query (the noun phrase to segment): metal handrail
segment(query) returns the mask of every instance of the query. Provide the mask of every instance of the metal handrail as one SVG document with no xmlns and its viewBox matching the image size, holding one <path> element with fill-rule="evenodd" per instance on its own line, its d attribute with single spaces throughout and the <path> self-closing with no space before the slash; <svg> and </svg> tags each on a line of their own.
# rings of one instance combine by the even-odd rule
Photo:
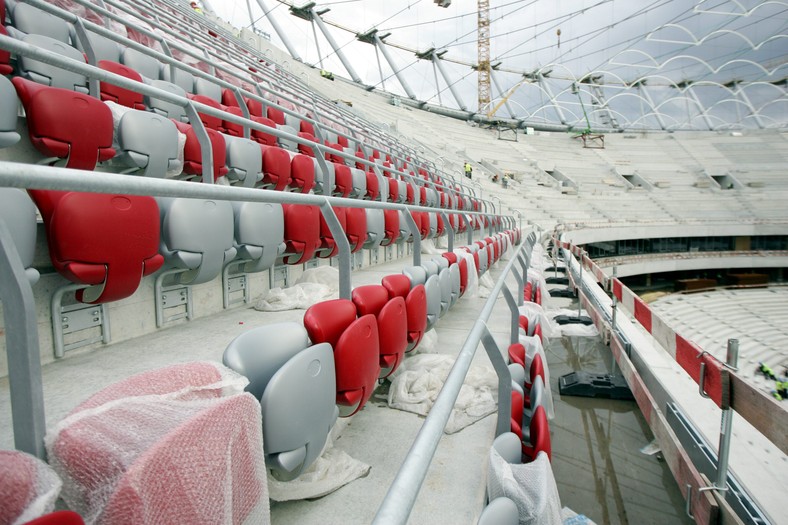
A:
<svg viewBox="0 0 788 525">
<path fill-rule="evenodd" d="M 374 519 L 373 524 L 405 524 L 412 510 L 468 371 L 479 343 L 483 343 L 497 373 L 499 381 L 498 418 L 496 436 L 509 429 L 511 378 L 510 373 L 486 324 L 491 315 L 499 294 L 503 292 L 515 318 L 516 304 L 509 289 L 504 286 L 505 280 L 518 261 L 525 269 L 536 238 L 532 232 L 504 268 L 468 335 L 448 376 L 405 459 L 378 510 Z M 516 294 L 522 301 L 522 290 Z M 516 330 L 516 320 L 512 330 Z"/>
</svg>

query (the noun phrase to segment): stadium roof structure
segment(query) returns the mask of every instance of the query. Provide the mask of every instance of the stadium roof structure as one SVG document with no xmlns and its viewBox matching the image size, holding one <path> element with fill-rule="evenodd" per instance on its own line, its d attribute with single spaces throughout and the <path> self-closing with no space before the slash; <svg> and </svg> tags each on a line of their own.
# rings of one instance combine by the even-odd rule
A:
<svg viewBox="0 0 788 525">
<path fill-rule="evenodd" d="M 446 110 L 458 117 L 487 121 L 507 121 L 525 127 L 604 131 L 653 130 L 705 130 L 785 128 L 788 123 L 786 84 L 788 73 L 788 3 L 781 0 L 656 0 L 641 3 L 622 0 L 545 1 L 535 0 L 491 0 L 489 13 L 492 75 L 492 100 L 488 107 L 477 108 L 477 12 L 475 2 L 454 2 L 445 10 L 426 0 L 292 2 L 288 0 L 258 0 L 256 5 L 250 2 L 202 2 L 209 8 L 236 25 L 267 33 L 275 43 L 282 43 L 294 58 L 374 89 L 384 90 L 408 103 Z"/>
</svg>

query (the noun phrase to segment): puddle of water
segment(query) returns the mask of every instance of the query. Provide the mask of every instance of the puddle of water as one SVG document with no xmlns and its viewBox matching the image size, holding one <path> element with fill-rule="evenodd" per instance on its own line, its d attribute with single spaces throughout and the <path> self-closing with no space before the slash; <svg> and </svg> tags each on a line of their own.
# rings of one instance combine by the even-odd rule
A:
<svg viewBox="0 0 788 525">
<path fill-rule="evenodd" d="M 684 514 L 684 501 L 680 490 L 660 454 L 648 455 L 639 451 L 654 439 L 652 433 L 634 401 L 629 401 L 561 396 L 558 391 L 558 378 L 570 372 L 582 370 L 589 372 L 610 373 L 612 359 L 609 349 L 597 338 L 562 337 L 551 340 L 546 349 L 556 416 L 550 423 L 551 429 L 553 460 L 552 464 L 562 504 L 589 517 L 598 524 L 690 524 L 694 522 Z"/>
</svg>

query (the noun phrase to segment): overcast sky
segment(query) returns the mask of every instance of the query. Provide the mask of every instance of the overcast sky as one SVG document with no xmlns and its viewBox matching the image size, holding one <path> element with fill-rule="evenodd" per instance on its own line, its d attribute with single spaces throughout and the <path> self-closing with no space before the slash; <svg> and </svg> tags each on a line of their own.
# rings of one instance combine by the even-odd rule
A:
<svg viewBox="0 0 788 525">
<path fill-rule="evenodd" d="M 521 72 L 550 69 L 554 93 L 572 99 L 571 80 L 595 71 L 604 72 L 605 82 L 613 85 L 650 75 L 649 84 L 655 86 L 685 80 L 779 80 L 788 74 L 788 5 L 749 0 L 490 0 L 492 62 L 501 61 L 501 68 Z M 322 17 L 354 31 L 329 28 L 364 83 L 404 94 L 381 55 L 383 82 L 373 46 L 356 41 L 354 33 L 376 28 L 382 33 L 392 32 L 387 41 L 421 52 L 433 48 L 448 51 L 445 57 L 469 63 L 477 63 L 477 6 L 474 0 L 454 0 L 449 8 L 440 8 L 430 0 L 336 0 L 316 3 L 319 9 L 331 9 Z M 305 62 L 319 65 L 318 47 L 325 67 L 338 75 L 349 76 L 319 31 L 316 45 L 312 25 L 288 13 L 288 7 L 275 0 L 264 0 Z M 411 52 L 389 47 L 393 59 L 420 100 L 439 102 L 432 63 L 417 59 Z M 276 44 L 281 42 L 255 0 L 211 0 L 218 15 L 240 27 L 251 25 L 247 5 L 251 6 L 257 28 L 269 33 Z M 466 107 L 475 109 L 477 75 L 469 67 L 448 61 L 444 64 Z M 511 100 L 529 109 L 543 103 L 544 91 L 526 88 Z M 497 73 L 504 91 L 522 79 L 520 73 Z M 442 77 L 439 81 L 441 103 L 457 107 Z M 765 72 L 745 61 L 752 60 L 767 68 Z"/>
</svg>

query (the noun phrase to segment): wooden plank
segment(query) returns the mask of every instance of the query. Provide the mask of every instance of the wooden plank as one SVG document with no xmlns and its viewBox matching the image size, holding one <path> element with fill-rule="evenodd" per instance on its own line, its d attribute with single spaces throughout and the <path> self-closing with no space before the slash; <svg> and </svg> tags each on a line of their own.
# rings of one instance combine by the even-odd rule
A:
<svg viewBox="0 0 788 525">
<path fill-rule="evenodd" d="M 731 399 L 731 407 L 740 415 L 767 438 L 785 454 L 788 454 L 788 411 L 776 400 L 764 392 L 749 384 L 742 378 L 735 373 L 730 373 Z"/>
</svg>

